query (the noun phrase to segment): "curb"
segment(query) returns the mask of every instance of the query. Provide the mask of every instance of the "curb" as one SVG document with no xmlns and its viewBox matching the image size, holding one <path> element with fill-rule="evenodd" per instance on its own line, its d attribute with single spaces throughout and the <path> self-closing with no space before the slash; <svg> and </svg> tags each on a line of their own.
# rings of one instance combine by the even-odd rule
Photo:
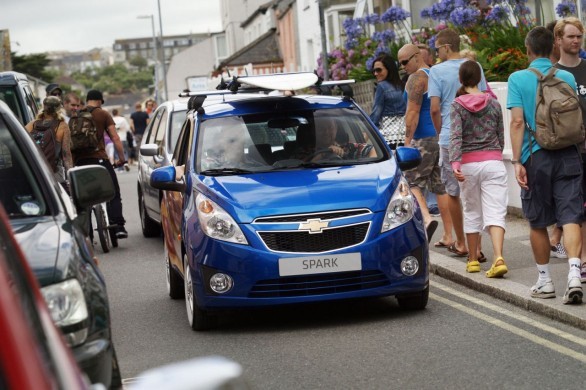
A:
<svg viewBox="0 0 586 390">
<path fill-rule="evenodd" d="M 545 300 L 530 298 L 527 286 L 507 279 L 486 279 L 483 272 L 476 274 L 467 274 L 461 261 L 455 260 L 443 255 L 430 251 L 430 272 L 441 277 L 474 290 L 494 297 L 529 311 L 543 315 L 554 320 L 562 322 L 586 331 L 586 319 L 568 311 L 559 309 L 561 307 L 571 308 L 572 305 L 563 305 L 560 297 Z M 483 280 L 491 281 L 490 284 Z"/>
</svg>

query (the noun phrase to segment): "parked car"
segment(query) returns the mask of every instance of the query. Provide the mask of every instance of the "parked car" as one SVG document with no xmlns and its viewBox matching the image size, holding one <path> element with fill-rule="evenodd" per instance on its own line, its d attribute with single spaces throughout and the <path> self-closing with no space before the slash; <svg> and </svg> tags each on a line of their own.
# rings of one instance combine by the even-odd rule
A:
<svg viewBox="0 0 586 390">
<path fill-rule="evenodd" d="M 60 332 L 54 324 L 37 282 L 12 233 L 8 217 L 0 203 L 0 345 L 0 388 L 8 390 L 13 389 L 90 389 L 89 382 L 76 363 Z"/>
<path fill-rule="evenodd" d="M 165 191 L 161 209 L 168 291 L 173 300 L 185 296 L 188 322 L 195 331 L 214 326 L 217 314 L 225 309 L 395 295 L 402 308 L 421 309 L 426 307 L 429 291 L 428 244 L 420 210 L 400 170 L 416 167 L 422 157 L 415 148 L 399 148 L 394 155 L 364 111 L 348 97 L 308 95 L 279 96 L 227 94 L 213 100 L 209 92 L 191 98 L 187 117 L 173 155 L 173 165 L 156 169 L 151 176 L 151 185 Z M 294 141 L 285 136 L 277 149 L 266 141 L 274 130 L 294 129 Z M 300 74 L 276 76 L 281 86 L 295 83 Z M 239 83 L 266 84 L 263 76 L 248 76 L 253 78 L 238 78 Z M 250 129 L 267 136 L 261 145 L 253 141 Z"/>
<path fill-rule="evenodd" d="M 160 206 L 163 192 L 150 186 L 150 175 L 154 169 L 171 164 L 171 157 L 187 112 L 187 98 L 163 102 L 154 113 L 145 132 L 139 154 L 138 180 L 137 187 L 139 207 L 142 231 L 145 237 L 155 237 L 160 235 Z"/>
<path fill-rule="evenodd" d="M 110 312 L 105 280 L 95 261 L 91 244 L 87 239 L 88 217 L 87 210 L 93 205 L 113 198 L 114 190 L 110 176 L 105 168 L 98 166 L 77 167 L 70 170 L 69 175 L 72 202 L 59 183 L 57 183 L 40 153 L 28 134 L 4 102 L 0 102 L 0 193 L 0 200 L 8 215 L 16 237 L 39 283 L 53 319 L 62 332 L 78 363 L 93 383 L 99 382 L 107 386 L 120 384 L 120 374 L 113 344 L 110 323 Z"/>
<path fill-rule="evenodd" d="M 39 110 L 36 100 L 29 83 L 27 76 L 21 73 L 10 71 L 0 72 L 0 100 L 4 101 L 10 108 L 21 124 L 25 125 L 35 118 Z"/>
</svg>

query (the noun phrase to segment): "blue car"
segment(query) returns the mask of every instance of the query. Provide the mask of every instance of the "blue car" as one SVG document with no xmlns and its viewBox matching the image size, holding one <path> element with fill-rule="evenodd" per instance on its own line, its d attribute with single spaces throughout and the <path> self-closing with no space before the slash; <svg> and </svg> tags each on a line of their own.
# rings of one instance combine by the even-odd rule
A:
<svg viewBox="0 0 586 390">
<path fill-rule="evenodd" d="M 164 234 L 168 293 L 173 300 L 185 297 L 189 325 L 195 330 L 204 330 L 214 326 L 218 314 L 227 309 L 281 305 L 365 297 L 396 296 L 401 307 L 407 309 L 425 309 L 429 292 L 429 254 L 427 236 L 419 207 L 400 170 L 416 167 L 422 157 L 416 149 L 404 147 L 393 153 L 363 110 L 348 96 L 246 93 L 242 87 L 239 91 L 192 94 L 188 107 L 189 111 L 173 155 L 173 165 L 154 169 L 150 180 L 153 187 L 165 190 L 161 207 L 161 217 Z M 252 76 L 238 80 L 243 87 L 249 79 L 259 78 L 263 85 L 265 76 Z"/>
</svg>

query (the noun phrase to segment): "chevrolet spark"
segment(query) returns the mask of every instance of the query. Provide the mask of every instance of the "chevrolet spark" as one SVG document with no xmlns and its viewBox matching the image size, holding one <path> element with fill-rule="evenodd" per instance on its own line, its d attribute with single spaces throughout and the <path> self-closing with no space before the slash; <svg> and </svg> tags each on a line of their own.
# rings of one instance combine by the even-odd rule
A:
<svg viewBox="0 0 586 390">
<path fill-rule="evenodd" d="M 365 297 L 396 296 L 401 308 L 422 309 L 427 305 L 429 289 L 428 244 L 420 210 L 400 170 L 414 168 L 422 158 L 416 149 L 406 148 L 391 151 L 369 118 L 351 98 L 317 95 L 241 93 L 201 93 L 190 98 L 188 114 L 173 155 L 173 165 L 155 169 L 150 180 L 153 187 L 165 190 L 161 206 L 168 291 L 172 299 L 185 298 L 189 324 L 195 331 L 211 328 L 220 312 L 227 309 L 281 305 Z M 265 79 L 261 76 L 251 76 L 245 79 Z"/>
</svg>

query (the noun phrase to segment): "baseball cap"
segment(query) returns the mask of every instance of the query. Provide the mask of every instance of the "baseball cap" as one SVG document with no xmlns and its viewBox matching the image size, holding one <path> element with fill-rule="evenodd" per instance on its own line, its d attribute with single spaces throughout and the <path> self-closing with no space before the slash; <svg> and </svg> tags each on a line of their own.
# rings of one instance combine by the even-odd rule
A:
<svg viewBox="0 0 586 390">
<path fill-rule="evenodd" d="M 97 100 L 101 101 L 102 104 L 104 104 L 103 93 L 97 90 L 89 90 L 87 94 L 86 101 L 93 100 Z"/>
<path fill-rule="evenodd" d="M 53 114 L 57 112 L 60 108 L 62 104 L 60 99 L 58 97 L 54 96 L 47 96 L 43 101 L 43 109 L 46 113 L 51 114 Z"/>
<path fill-rule="evenodd" d="M 55 90 L 58 90 L 60 95 L 61 93 L 62 95 L 62 90 L 59 85 L 60 84 L 52 83 L 46 87 L 46 91 L 47 95 L 51 95 L 57 91 Z"/>
</svg>

